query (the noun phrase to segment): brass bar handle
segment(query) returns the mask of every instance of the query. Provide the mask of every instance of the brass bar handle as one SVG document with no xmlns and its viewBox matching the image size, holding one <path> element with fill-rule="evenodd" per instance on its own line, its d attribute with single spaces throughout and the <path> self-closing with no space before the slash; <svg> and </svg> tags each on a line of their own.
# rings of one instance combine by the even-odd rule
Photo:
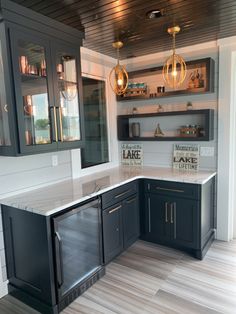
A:
<svg viewBox="0 0 236 314">
<path fill-rule="evenodd" d="M 174 222 L 173 217 L 173 204 L 175 203 L 172 203 L 170 204 L 171 208 L 171 224 L 175 223 Z"/>
<path fill-rule="evenodd" d="M 121 208 L 123 206 L 120 205 L 118 206 L 117 207 L 113 209 L 108 212 L 110 214 L 115 212 Z"/>
<path fill-rule="evenodd" d="M 130 188 L 129 190 L 125 190 L 127 191 L 121 193 L 117 195 L 115 195 L 115 198 L 118 198 L 130 192 L 131 190 Z"/>
<path fill-rule="evenodd" d="M 62 108 L 60 107 L 58 108 L 59 112 L 59 117 L 60 131 L 60 139 L 62 143 L 63 141 L 63 135 L 62 120 Z"/>
<path fill-rule="evenodd" d="M 55 141 L 58 142 L 58 137 L 57 122 L 57 118 L 56 107 L 54 106 L 53 108 L 54 122 L 55 137 Z"/>
<path fill-rule="evenodd" d="M 136 197 L 133 198 L 128 200 L 127 199 L 126 203 L 129 204 L 135 201 L 136 199 Z"/>
<path fill-rule="evenodd" d="M 174 239 L 176 239 L 176 202 L 173 203 L 174 213 Z"/>
<path fill-rule="evenodd" d="M 149 234 L 151 231 L 151 210 L 150 201 L 150 197 L 148 197 L 148 228 Z"/>
<path fill-rule="evenodd" d="M 169 203 L 165 202 L 165 222 L 168 223 L 168 204 Z"/>
<path fill-rule="evenodd" d="M 184 190 L 175 189 L 171 189 L 167 188 L 156 187 L 156 190 L 170 191 L 173 192 L 184 193 Z"/>
</svg>

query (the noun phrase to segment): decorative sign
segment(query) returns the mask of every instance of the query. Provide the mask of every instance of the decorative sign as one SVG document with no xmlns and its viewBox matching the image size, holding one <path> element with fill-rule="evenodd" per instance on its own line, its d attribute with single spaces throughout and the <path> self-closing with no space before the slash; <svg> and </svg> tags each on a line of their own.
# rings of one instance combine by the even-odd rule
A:
<svg viewBox="0 0 236 314">
<path fill-rule="evenodd" d="M 143 163 L 143 148 L 142 144 L 122 144 L 121 147 L 121 161 L 122 165 L 128 165 L 137 166 L 141 166 Z"/>
<path fill-rule="evenodd" d="M 173 167 L 174 169 L 192 171 L 198 171 L 199 163 L 199 146 L 194 144 L 190 145 L 191 144 L 175 144 L 174 146 L 173 163 Z"/>
</svg>

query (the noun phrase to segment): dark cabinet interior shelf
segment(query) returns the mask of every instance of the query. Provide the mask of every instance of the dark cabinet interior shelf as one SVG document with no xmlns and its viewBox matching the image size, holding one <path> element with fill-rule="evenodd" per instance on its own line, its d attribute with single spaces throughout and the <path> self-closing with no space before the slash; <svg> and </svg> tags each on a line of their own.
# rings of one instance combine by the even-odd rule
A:
<svg viewBox="0 0 236 314">
<path fill-rule="evenodd" d="M 117 118 L 118 136 L 118 140 L 123 141 L 209 141 L 214 139 L 214 109 L 202 109 L 200 110 L 176 111 L 167 112 L 149 113 L 126 115 L 119 115 Z M 194 125 L 200 125 L 202 132 L 201 136 L 191 135 L 192 134 L 184 135 L 180 134 L 179 129 L 181 125 L 175 128 L 174 123 L 178 123 L 178 116 L 183 116 L 181 122 L 186 121 L 182 124 L 186 125 L 190 124 L 188 120 L 194 121 Z M 163 130 L 164 136 L 154 136 L 155 128 L 158 122 L 162 127 L 162 118 L 165 118 L 166 116 L 165 122 L 167 125 L 167 130 Z M 132 137 L 131 124 L 137 122 L 140 124 L 140 137 Z M 155 126 L 152 129 L 152 123 Z M 172 128 L 169 132 L 168 130 Z"/>
<path fill-rule="evenodd" d="M 187 74 L 184 82 L 178 89 L 174 90 L 166 86 L 165 85 L 162 75 L 162 66 L 128 72 L 129 77 L 129 81 L 132 85 L 132 82 L 146 84 L 146 92 L 143 91 L 139 93 L 139 88 L 128 88 L 125 94 L 117 97 L 117 101 L 127 101 L 136 100 L 153 99 L 165 97 L 179 96 L 183 95 L 200 94 L 205 93 L 214 92 L 214 60 L 211 58 L 200 59 L 186 62 L 187 70 Z M 165 86 L 165 90 L 165 92 L 159 93 L 157 91 L 157 86 Z M 196 75 L 200 76 L 200 83 L 191 79 Z"/>
</svg>

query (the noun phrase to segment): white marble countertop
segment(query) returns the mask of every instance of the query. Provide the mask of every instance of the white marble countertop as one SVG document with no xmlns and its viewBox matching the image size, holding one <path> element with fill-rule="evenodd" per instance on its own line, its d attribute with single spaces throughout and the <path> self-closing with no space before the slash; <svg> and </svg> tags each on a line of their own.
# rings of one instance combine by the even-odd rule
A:
<svg viewBox="0 0 236 314">
<path fill-rule="evenodd" d="M 169 168 L 151 167 L 147 166 L 139 167 L 120 166 L 104 171 L 81 177 L 82 178 L 68 180 L 42 188 L 37 189 L 30 192 L 22 193 L 12 197 L 0 200 L 0 203 L 6 205 L 14 207 L 46 216 L 54 214 L 66 208 L 77 204 L 90 198 L 98 195 L 121 185 L 140 178 L 145 178 L 171 181 L 198 184 L 204 184 L 213 177 L 217 173 L 208 171 L 200 171 L 196 173 L 190 172 L 182 172 Z"/>
</svg>

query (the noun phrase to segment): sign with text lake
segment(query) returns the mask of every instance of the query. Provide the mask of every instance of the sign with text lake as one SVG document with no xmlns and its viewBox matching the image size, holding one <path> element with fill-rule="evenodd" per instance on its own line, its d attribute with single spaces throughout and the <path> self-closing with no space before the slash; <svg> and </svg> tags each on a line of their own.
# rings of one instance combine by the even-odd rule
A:
<svg viewBox="0 0 236 314">
<path fill-rule="evenodd" d="M 195 144 L 189 145 L 191 144 L 174 144 L 173 163 L 173 167 L 174 169 L 190 171 L 198 171 L 199 165 L 199 146 Z"/>
<path fill-rule="evenodd" d="M 143 165 L 143 148 L 142 144 L 122 144 L 121 147 L 121 161 L 122 165 L 130 165 L 139 166 Z"/>
</svg>

